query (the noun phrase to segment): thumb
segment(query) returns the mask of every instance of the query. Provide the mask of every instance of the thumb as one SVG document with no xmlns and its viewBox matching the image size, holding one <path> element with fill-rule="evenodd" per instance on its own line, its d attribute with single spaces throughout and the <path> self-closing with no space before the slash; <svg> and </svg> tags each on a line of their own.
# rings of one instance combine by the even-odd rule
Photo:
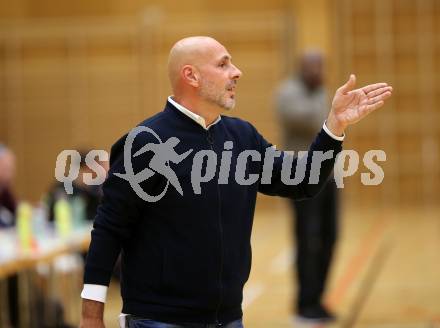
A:
<svg viewBox="0 0 440 328">
<path fill-rule="evenodd" d="M 356 82 L 356 77 L 354 74 L 350 74 L 350 76 L 348 80 L 344 85 L 339 88 L 341 89 L 339 89 L 341 93 L 345 94 L 354 89 Z"/>
</svg>

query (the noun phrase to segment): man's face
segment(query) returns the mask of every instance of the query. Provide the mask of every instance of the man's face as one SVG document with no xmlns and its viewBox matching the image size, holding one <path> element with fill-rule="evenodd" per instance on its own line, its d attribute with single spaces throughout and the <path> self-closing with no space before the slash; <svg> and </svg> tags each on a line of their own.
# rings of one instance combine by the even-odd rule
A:
<svg viewBox="0 0 440 328">
<path fill-rule="evenodd" d="M 9 152 L 3 154 L 0 158 L 0 190 L 4 188 L 9 186 L 11 184 L 15 174 L 15 158 L 13 154 Z"/>
<path fill-rule="evenodd" d="M 311 56 L 303 58 L 301 65 L 301 71 L 302 79 L 309 89 L 313 90 L 321 86 L 323 82 L 323 64 L 321 56 L 314 55 L 316 56 Z"/>
<path fill-rule="evenodd" d="M 200 84 L 199 95 L 205 100 L 227 110 L 234 108 L 235 104 L 235 90 L 236 84 L 242 73 L 236 66 L 232 64 L 231 57 L 225 48 L 220 44 L 214 44 L 206 53 L 203 57 L 201 63 L 198 67 L 201 75 L 200 80 Z"/>
</svg>

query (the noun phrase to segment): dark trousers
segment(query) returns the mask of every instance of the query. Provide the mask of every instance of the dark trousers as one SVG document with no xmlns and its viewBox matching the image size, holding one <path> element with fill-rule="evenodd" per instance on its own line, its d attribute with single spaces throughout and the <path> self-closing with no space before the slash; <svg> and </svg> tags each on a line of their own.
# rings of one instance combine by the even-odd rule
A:
<svg viewBox="0 0 440 328">
<path fill-rule="evenodd" d="M 165 323 L 147 319 L 137 318 L 132 316 L 128 316 L 126 328 L 243 328 L 243 324 L 241 319 L 225 324 L 200 324 L 192 323 L 194 324 L 189 323 L 185 324 L 175 324 Z"/>
<path fill-rule="evenodd" d="M 296 237 L 297 254 L 296 259 L 296 272 L 298 283 L 297 308 L 302 309 L 321 305 L 321 298 L 323 294 L 337 236 L 337 213 L 338 209 L 337 190 L 334 180 L 331 179 L 320 193 L 312 199 L 297 201 L 292 200 L 291 204 L 296 216 L 296 223 L 294 226 L 294 234 Z"/>
<path fill-rule="evenodd" d="M 18 290 L 18 277 L 17 275 L 13 275 L 7 278 L 8 282 L 8 295 L 9 311 L 9 315 L 10 323 L 12 327 L 18 327 L 19 315 Z"/>
</svg>

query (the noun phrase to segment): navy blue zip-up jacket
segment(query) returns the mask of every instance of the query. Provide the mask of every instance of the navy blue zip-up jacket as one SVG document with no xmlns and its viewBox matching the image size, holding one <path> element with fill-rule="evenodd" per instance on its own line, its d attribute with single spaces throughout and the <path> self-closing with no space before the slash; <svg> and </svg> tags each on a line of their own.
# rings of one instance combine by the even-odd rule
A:
<svg viewBox="0 0 440 328">
<path fill-rule="evenodd" d="M 244 150 L 257 150 L 261 155 L 261 160 L 249 157 L 246 166 L 246 177 L 262 173 L 264 155 L 267 148 L 271 146 L 250 123 L 240 119 L 223 116 L 219 122 L 206 130 L 167 102 L 165 110 L 139 124 L 153 130 L 163 143 L 171 137 L 177 137 L 180 141 L 175 148 L 178 155 L 194 149 L 188 156 L 178 164 L 169 162 L 169 167 L 176 173 L 183 192 L 183 197 L 170 183 L 162 199 L 155 202 L 147 202 L 138 197 L 129 182 L 114 174 L 124 174 L 124 147 L 126 135 L 112 147 L 110 159 L 110 172 L 103 186 L 104 196 L 95 218 L 85 271 L 85 284 L 95 284 L 108 286 L 115 261 L 122 249 L 122 277 L 121 286 L 123 302 L 122 312 L 163 322 L 226 323 L 242 317 L 241 303 L 243 287 L 249 276 L 251 265 L 251 247 L 250 242 L 257 192 L 299 199 L 313 196 L 319 192 L 333 168 L 334 159 L 322 162 L 319 184 L 308 184 L 311 156 L 309 155 L 305 180 L 297 185 L 285 185 L 281 179 L 281 168 L 285 152 L 274 160 L 271 183 L 261 183 L 261 179 L 251 185 L 240 185 L 235 178 L 235 169 L 238 155 Z M 191 182 L 191 171 L 195 154 L 201 150 L 213 150 L 217 156 L 217 168 L 214 178 L 207 182 L 202 182 L 200 194 L 194 192 Z M 341 149 L 341 142 L 334 140 L 322 130 L 318 134 L 309 151 L 334 151 L 334 158 Z M 143 191 L 150 195 L 159 195 L 167 185 L 167 178 L 157 173 L 139 184 Z M 225 141 L 233 142 L 229 179 L 219 183 L 219 170 Z M 148 167 L 153 154 L 149 151 L 132 158 L 133 172 L 137 173 Z M 136 137 L 131 153 L 133 154 L 148 143 L 160 143 L 152 133 L 142 132 Z M 295 161 L 292 166 L 294 171 L 296 165 Z"/>
</svg>

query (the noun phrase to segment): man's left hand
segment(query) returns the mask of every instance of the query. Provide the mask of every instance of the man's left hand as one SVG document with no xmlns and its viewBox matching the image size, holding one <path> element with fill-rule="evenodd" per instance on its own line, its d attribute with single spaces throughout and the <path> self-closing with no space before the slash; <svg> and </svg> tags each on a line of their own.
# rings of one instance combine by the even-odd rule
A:
<svg viewBox="0 0 440 328">
<path fill-rule="evenodd" d="M 385 100 L 391 96 L 393 88 L 386 83 L 377 83 L 368 85 L 358 89 L 354 89 L 356 82 L 356 78 L 354 74 L 351 74 L 349 80 L 337 90 L 332 102 L 332 108 L 329 114 L 326 124 L 330 131 L 336 135 L 342 136 L 347 126 L 356 123 L 373 111 L 383 106 Z"/>
</svg>

